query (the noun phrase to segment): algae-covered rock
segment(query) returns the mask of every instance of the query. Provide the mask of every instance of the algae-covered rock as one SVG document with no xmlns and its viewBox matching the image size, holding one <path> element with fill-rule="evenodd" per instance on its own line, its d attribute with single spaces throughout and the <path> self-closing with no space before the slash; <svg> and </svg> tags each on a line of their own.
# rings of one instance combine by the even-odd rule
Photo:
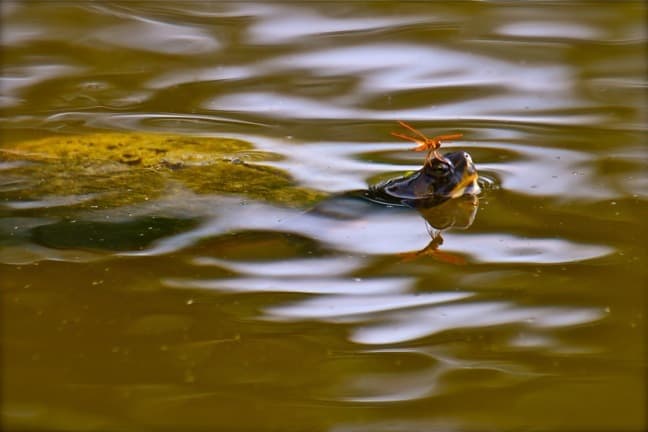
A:
<svg viewBox="0 0 648 432">
<path fill-rule="evenodd" d="M 0 147 L 3 177 L 0 181 L 0 196 L 6 201 L 28 202 L 59 197 L 71 197 L 73 205 L 105 208 L 131 204 L 157 198 L 170 188 L 184 187 L 198 194 L 233 194 L 295 206 L 307 205 L 321 198 L 322 193 L 297 186 L 289 174 L 277 168 L 263 165 L 263 161 L 278 160 L 278 154 L 256 151 L 250 143 L 235 139 L 156 134 L 152 133 L 99 133 L 88 135 L 43 138 Z"/>
</svg>

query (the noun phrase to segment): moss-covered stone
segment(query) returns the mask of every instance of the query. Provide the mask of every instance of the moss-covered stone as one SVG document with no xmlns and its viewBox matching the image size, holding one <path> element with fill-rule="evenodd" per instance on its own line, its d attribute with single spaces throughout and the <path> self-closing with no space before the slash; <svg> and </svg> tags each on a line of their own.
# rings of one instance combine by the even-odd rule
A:
<svg viewBox="0 0 648 432">
<path fill-rule="evenodd" d="M 136 203 L 158 197 L 169 187 L 180 185 L 199 194 L 233 194 L 295 206 L 307 205 L 323 197 L 321 192 L 298 187 L 288 173 L 276 168 L 262 165 L 262 161 L 277 160 L 279 156 L 271 153 L 256 151 L 250 143 L 236 139 L 196 137 L 147 133 L 100 133 L 80 136 L 52 137 L 19 143 L 0 148 L 0 161 L 10 162 L 5 167 L 0 191 L 6 200 L 37 200 L 55 196 L 74 196 L 80 206 L 112 207 Z"/>
</svg>

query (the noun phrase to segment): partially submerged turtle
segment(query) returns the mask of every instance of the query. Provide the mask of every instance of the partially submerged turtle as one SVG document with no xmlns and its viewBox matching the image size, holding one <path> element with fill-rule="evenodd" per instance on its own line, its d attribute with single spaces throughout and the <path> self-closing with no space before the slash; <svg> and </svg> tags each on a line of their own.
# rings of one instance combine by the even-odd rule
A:
<svg viewBox="0 0 648 432">
<path fill-rule="evenodd" d="M 78 202 L 95 207 L 113 207 L 155 198 L 174 185 L 180 185 L 196 193 L 237 194 L 289 205 L 307 205 L 323 198 L 325 193 L 298 186 L 287 172 L 265 165 L 261 162 L 279 158 L 273 153 L 255 151 L 251 143 L 229 138 L 195 137 L 149 133 L 98 133 L 87 135 L 45 138 L 18 143 L 0 148 L 0 161 L 4 161 L 4 178 L 0 186 L 5 200 L 27 201 L 44 199 L 54 196 L 76 196 Z M 452 152 L 441 155 L 439 149 L 443 141 L 459 138 L 461 134 L 445 135 L 429 138 L 406 123 L 399 122 L 415 136 L 398 133 L 392 134 L 416 143 L 415 151 L 427 151 L 423 167 L 416 172 L 370 187 L 365 195 L 370 199 L 387 203 L 430 207 L 451 198 L 479 194 L 478 175 L 469 153 L 463 152 Z"/>
<path fill-rule="evenodd" d="M 233 194 L 295 207 L 306 207 L 318 202 L 330 202 L 335 208 L 334 200 L 324 200 L 326 193 L 299 186 L 289 174 L 277 168 L 264 165 L 264 161 L 276 160 L 280 157 L 274 153 L 255 151 L 251 143 L 236 139 L 199 137 L 150 133 L 98 133 L 87 135 L 43 138 L 0 147 L 0 170 L 4 171 L 0 184 L 0 199 L 13 209 L 48 209 L 49 215 L 59 205 L 64 213 L 71 208 L 112 208 L 135 204 L 165 196 L 171 191 L 187 189 L 196 194 Z M 423 167 L 415 172 L 371 187 L 367 190 L 346 193 L 346 197 L 385 204 L 415 207 L 437 232 L 457 223 L 447 223 L 449 214 L 456 221 L 455 210 L 439 204 L 465 195 L 474 196 L 479 192 L 476 168 L 466 152 L 452 152 L 441 155 L 439 149 L 443 141 L 459 138 L 459 134 L 428 137 L 404 122 L 399 122 L 415 136 L 397 133 L 393 135 L 415 142 L 417 151 L 427 151 Z M 433 239 L 430 249 L 434 251 L 443 239 L 431 232 Z M 468 211 L 477 207 L 474 200 Z M 474 210 L 468 224 L 472 222 Z"/>
</svg>

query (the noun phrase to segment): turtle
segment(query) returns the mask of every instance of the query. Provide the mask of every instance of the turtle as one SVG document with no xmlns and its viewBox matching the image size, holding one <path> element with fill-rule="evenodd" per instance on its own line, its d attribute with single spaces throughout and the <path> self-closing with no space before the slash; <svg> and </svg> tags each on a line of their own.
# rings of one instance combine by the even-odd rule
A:
<svg viewBox="0 0 648 432">
<path fill-rule="evenodd" d="M 427 152 L 422 168 L 415 172 L 400 177 L 394 178 L 370 187 L 367 196 L 388 203 L 399 203 L 416 207 L 432 207 L 453 198 L 464 196 L 476 196 L 482 191 L 478 183 L 479 176 L 471 155 L 465 151 L 449 152 L 443 155 L 439 152 L 442 142 L 461 138 L 463 134 L 446 134 L 429 138 L 422 133 L 405 122 L 398 123 L 414 134 L 413 136 L 397 132 L 391 132 L 395 136 L 418 144 L 411 150 Z"/>
<path fill-rule="evenodd" d="M 57 204 L 65 218 L 71 219 L 69 211 L 76 209 L 106 209 L 131 206 L 165 196 L 174 189 L 189 190 L 196 194 L 233 195 L 319 212 L 333 201 L 340 203 L 340 195 L 332 197 L 324 192 L 300 186 L 287 172 L 264 163 L 278 160 L 280 155 L 259 151 L 250 143 L 241 139 L 138 132 L 101 132 L 85 135 L 48 137 L 5 145 L 0 148 L 0 170 L 4 171 L 0 186 L 0 199 L 14 209 L 37 209 L 39 215 L 57 215 Z M 475 201 L 470 205 L 442 205 L 447 201 L 462 197 L 475 198 L 480 191 L 477 171 L 469 154 L 462 151 L 443 154 L 439 152 L 442 142 L 460 138 L 460 134 L 441 135 L 429 138 L 405 122 L 398 122 L 414 135 L 392 132 L 394 136 L 416 142 L 415 151 L 427 151 L 422 168 L 418 170 L 371 186 L 364 190 L 344 192 L 343 197 L 390 206 L 398 205 L 416 208 L 438 233 L 433 235 L 434 251 L 441 242 L 440 231 L 456 223 L 448 223 L 448 215 L 456 214 L 456 207 L 474 215 L 467 218 L 469 226 L 474 217 Z"/>
</svg>

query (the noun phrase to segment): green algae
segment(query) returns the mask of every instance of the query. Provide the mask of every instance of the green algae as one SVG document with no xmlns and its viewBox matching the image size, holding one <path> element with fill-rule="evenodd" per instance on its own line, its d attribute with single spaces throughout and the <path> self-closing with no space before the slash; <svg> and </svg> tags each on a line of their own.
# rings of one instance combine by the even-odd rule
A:
<svg viewBox="0 0 648 432">
<path fill-rule="evenodd" d="M 51 137 L 18 143 L 0 148 L 0 161 L 9 162 L 2 173 L 5 178 L 0 186 L 1 194 L 5 201 L 34 201 L 64 196 L 76 196 L 77 206 L 106 208 L 133 204 L 158 198 L 170 189 L 181 187 L 199 194 L 231 194 L 293 206 L 306 206 L 324 197 L 323 193 L 298 186 L 288 173 L 262 163 L 280 159 L 275 153 L 256 151 L 251 143 L 237 139 L 142 133 L 98 133 L 90 135 Z"/>
</svg>

